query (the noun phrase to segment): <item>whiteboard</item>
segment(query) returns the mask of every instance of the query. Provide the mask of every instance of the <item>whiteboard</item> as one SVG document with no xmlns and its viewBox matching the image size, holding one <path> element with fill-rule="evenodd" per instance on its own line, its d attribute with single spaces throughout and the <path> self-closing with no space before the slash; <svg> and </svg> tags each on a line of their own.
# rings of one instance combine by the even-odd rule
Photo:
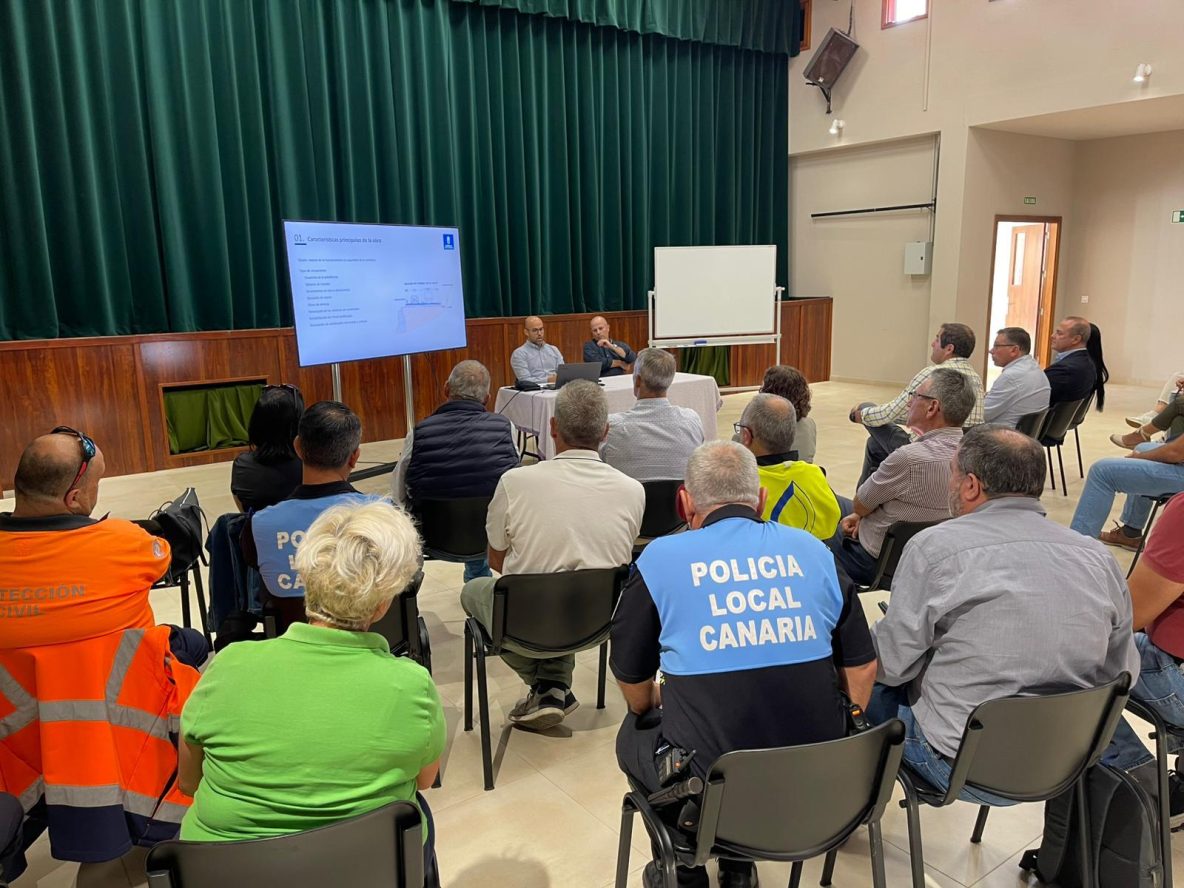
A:
<svg viewBox="0 0 1184 888">
<path fill-rule="evenodd" d="M 653 302 L 652 337 L 656 340 L 680 339 L 709 340 L 722 337 L 774 335 L 776 331 L 776 245 L 745 245 L 735 246 L 655 247 L 655 282 Z"/>
</svg>

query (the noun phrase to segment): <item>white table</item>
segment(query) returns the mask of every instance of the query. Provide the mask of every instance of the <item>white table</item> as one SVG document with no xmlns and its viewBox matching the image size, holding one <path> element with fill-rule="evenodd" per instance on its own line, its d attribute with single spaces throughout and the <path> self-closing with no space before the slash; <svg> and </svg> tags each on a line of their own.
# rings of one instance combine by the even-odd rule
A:
<svg viewBox="0 0 1184 888">
<path fill-rule="evenodd" d="M 554 415 L 557 390 L 521 391 L 508 387 L 498 389 L 494 412 L 504 415 L 518 428 L 538 436 L 538 454 L 545 459 L 554 456 L 554 445 L 549 433 L 550 419 Z M 717 439 L 716 414 L 722 405 L 717 384 L 714 377 L 678 372 L 668 391 L 668 399 L 673 404 L 694 409 L 702 420 L 706 440 Z M 602 378 L 609 414 L 627 411 L 636 401 L 633 392 L 633 378 L 631 374 Z"/>
</svg>

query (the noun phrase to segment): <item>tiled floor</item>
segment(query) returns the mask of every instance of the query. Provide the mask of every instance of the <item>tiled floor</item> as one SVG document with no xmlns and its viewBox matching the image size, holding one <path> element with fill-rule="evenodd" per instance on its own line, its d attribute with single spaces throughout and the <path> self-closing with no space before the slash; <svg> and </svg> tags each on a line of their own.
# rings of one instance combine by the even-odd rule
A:
<svg viewBox="0 0 1184 888">
<path fill-rule="evenodd" d="M 483 792 L 478 734 L 461 732 L 463 615 L 458 602 L 462 566 L 431 562 L 419 600 L 431 632 L 435 674 L 445 705 L 449 729 L 443 787 L 428 794 L 436 819 L 441 875 L 446 886 L 598 888 L 612 884 L 624 781 L 614 763 L 613 740 L 625 708 L 618 693 L 610 686 L 606 710 L 595 710 L 596 652 L 579 656 L 574 691 L 585 704 L 558 728 L 544 735 L 505 730 L 505 715 L 523 691 L 513 673 L 497 660 L 491 661 L 491 717 L 494 727 L 497 789 Z M 951 809 L 922 811 L 927 869 L 931 885 L 995 888 L 1028 884 L 1015 864 L 1023 850 L 1037 845 L 1042 827 L 1042 806 L 1029 805 L 993 811 L 982 844 L 969 844 L 975 808 L 958 802 Z M 104 480 L 97 514 L 141 517 L 188 485 L 194 485 L 209 516 L 234 509 L 228 491 L 229 465 L 221 465 Z M 819 459 L 837 491 L 850 496 L 859 471 L 866 434 L 846 420 L 847 411 L 856 401 L 892 396 L 894 390 L 839 383 L 814 385 L 814 412 L 819 428 Z M 142 852 L 108 864 L 82 867 L 53 861 L 44 839 L 32 848 L 30 872 L 18 884 L 32 886 L 120 886 L 145 884 Z M 1156 391 L 1114 385 L 1105 416 L 1093 414 L 1080 429 L 1085 462 L 1122 453 L 1106 440 L 1110 432 L 1123 429 L 1122 416 L 1149 408 Z M 889 885 L 908 885 L 908 853 L 903 812 L 893 804 L 884 819 Z M 866 832 L 860 831 L 839 855 L 834 883 L 839 886 L 870 885 Z M 1069 497 L 1051 491 L 1043 498 L 1051 518 L 1067 525 L 1083 483 L 1078 477 L 1072 444 L 1065 451 Z M 176 591 L 153 592 L 153 605 L 160 622 L 181 621 Z M 728 434 L 749 395 L 728 395 L 717 425 L 721 435 Z M 634 830 L 631 885 L 638 885 L 648 849 L 639 823 Z M 364 446 L 363 461 L 382 461 L 398 457 L 399 441 Z M 760 865 L 763 885 L 785 884 L 789 867 Z M 360 483 L 366 491 L 384 491 L 389 475 Z M 1176 870 L 1184 872 L 1184 841 L 1178 840 L 1173 854 Z M 818 877 L 820 860 L 807 865 L 805 885 Z M 1125 567 L 1130 555 L 1115 553 Z M 0 501 L 0 510 L 12 509 L 10 501 Z"/>
</svg>

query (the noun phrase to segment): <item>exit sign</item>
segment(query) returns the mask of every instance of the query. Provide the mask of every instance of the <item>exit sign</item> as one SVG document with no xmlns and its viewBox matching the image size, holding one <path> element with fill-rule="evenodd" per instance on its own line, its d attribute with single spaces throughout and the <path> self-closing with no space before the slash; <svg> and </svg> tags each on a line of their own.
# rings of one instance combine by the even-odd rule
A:
<svg viewBox="0 0 1184 888">
<path fill-rule="evenodd" d="M 1172 223 L 1184 223 L 1184 210 L 1177 210 L 1172 213 Z"/>
<path fill-rule="evenodd" d="M 1036 205 L 1037 201 L 1036 196 L 1028 196 L 1024 198 L 1024 205 Z"/>
</svg>

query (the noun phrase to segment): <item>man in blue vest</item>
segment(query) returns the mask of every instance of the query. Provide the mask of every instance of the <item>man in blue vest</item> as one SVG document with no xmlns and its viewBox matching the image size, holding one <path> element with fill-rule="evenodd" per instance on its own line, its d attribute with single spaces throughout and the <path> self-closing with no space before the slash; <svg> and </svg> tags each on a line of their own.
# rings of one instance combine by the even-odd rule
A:
<svg viewBox="0 0 1184 888">
<path fill-rule="evenodd" d="M 244 556 L 248 564 L 258 567 L 266 588 L 268 604 L 279 611 L 278 627 L 281 632 L 292 622 L 303 620 L 303 584 L 293 565 L 293 558 L 309 526 L 323 511 L 338 504 L 363 500 L 368 497 L 351 486 L 349 477 L 360 456 L 361 421 L 346 405 L 333 401 L 321 401 L 308 408 L 300 419 L 294 446 L 303 463 L 302 482 L 287 499 L 249 516 L 242 534 Z"/>
<path fill-rule="evenodd" d="M 841 583 L 828 547 L 805 531 L 760 519 L 766 503 L 754 456 L 739 443 L 714 440 L 699 447 L 690 458 L 679 503 L 692 531 L 653 540 L 638 560 L 617 607 L 612 627 L 611 666 L 630 708 L 617 739 L 618 763 L 631 780 L 652 793 L 661 787 L 657 761 L 671 750 L 694 753 L 688 769 L 702 778 L 717 758 L 729 751 L 811 743 L 840 738 L 847 730 L 847 704 L 838 689 L 862 707 L 868 702 L 878 666 L 866 620 L 849 584 Z M 720 888 L 746 888 L 757 883 L 751 863 L 720 859 Z M 709 884 L 704 870 L 679 869 L 679 888 L 705 888 Z M 646 888 L 663 884 L 655 862 L 643 874 Z"/>
<path fill-rule="evenodd" d="M 454 366 L 443 389 L 447 400 L 430 416 L 418 423 L 405 439 L 402 454 L 392 480 L 392 495 L 395 501 L 413 510 L 416 498 L 453 499 L 492 496 L 501 475 L 520 464 L 513 425 L 506 417 L 486 411 L 492 381 L 488 369 L 477 360 L 465 360 Z M 463 581 L 491 576 L 487 558 L 482 557 L 465 562 Z"/>
</svg>

